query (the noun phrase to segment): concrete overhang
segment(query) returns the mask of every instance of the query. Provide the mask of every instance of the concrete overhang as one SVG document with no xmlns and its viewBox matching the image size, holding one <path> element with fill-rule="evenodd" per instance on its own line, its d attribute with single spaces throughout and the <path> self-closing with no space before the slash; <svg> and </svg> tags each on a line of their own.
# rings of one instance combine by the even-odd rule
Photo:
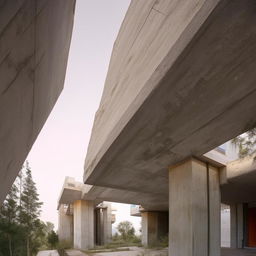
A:
<svg viewBox="0 0 256 256">
<path fill-rule="evenodd" d="M 128 191 L 108 188 L 88 185 L 75 181 L 75 179 L 70 177 L 66 177 L 58 200 L 58 210 L 61 204 L 68 204 L 66 205 L 72 204 L 77 200 L 87 200 L 94 201 L 95 206 L 96 206 L 104 201 L 116 202 L 120 203 L 133 204 L 138 204 L 143 205 L 144 208 L 152 210 L 159 210 L 159 211 L 168 209 L 168 195 L 163 197 L 162 195 Z"/>
<path fill-rule="evenodd" d="M 227 204 L 234 203 L 247 203 L 256 202 L 256 154 L 231 162 L 227 166 L 226 170 L 227 178 L 227 183 L 222 186 L 221 189 L 222 202 Z"/>
<path fill-rule="evenodd" d="M 84 183 L 93 185 L 137 192 L 162 194 L 164 196 L 168 194 L 168 167 L 192 155 L 198 157 L 254 126 L 256 121 L 256 32 L 255 28 L 256 20 L 256 0 L 207 0 L 175 1 L 169 1 L 133 0 L 131 4 L 122 25 L 114 46 L 101 103 L 96 115 L 85 163 Z"/>
<path fill-rule="evenodd" d="M 0 132 L 0 204 L 4 199 L 22 166 L 25 159 L 51 111 L 63 88 L 73 25 L 75 0 L 23 0 L 19 1 L 1 1 L 0 16 Z"/>
</svg>

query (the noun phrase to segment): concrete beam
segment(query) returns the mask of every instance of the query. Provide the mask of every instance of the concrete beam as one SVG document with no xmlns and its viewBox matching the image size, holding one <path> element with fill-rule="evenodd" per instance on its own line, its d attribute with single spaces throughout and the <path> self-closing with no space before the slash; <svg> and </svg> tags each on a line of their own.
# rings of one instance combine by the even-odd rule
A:
<svg viewBox="0 0 256 256">
<path fill-rule="evenodd" d="M 220 256 L 220 199 L 219 176 L 218 169 L 197 160 L 192 159 L 179 165 L 171 167 L 169 173 L 170 177 L 169 202 L 169 254 L 177 256 Z"/>
<path fill-rule="evenodd" d="M 44 124 L 63 88 L 73 25 L 75 0 L 57 0 L 51 1 L 35 0 L 21 1 L 2 1 L 0 11 L 0 75 L 1 79 L 0 88 L 0 176 L 1 183 L 0 190 L 0 204 L 4 199 L 22 166 L 33 144 Z"/>
<path fill-rule="evenodd" d="M 253 0 L 231 0 L 215 1 L 208 0 L 176 1 L 138 1 L 132 1 L 116 41 L 114 47 L 100 107 L 96 115 L 90 143 L 85 163 L 84 183 L 139 192 L 168 194 L 168 174 L 167 167 L 192 155 L 199 156 L 252 127 L 256 122 L 256 77 L 255 73 L 256 63 L 256 33 L 255 29 L 256 17 L 254 11 L 256 4 Z"/>
</svg>

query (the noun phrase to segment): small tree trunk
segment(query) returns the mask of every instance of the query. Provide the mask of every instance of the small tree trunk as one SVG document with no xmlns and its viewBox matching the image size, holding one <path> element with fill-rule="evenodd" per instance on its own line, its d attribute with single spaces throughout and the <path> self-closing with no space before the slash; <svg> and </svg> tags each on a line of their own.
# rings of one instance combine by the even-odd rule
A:
<svg viewBox="0 0 256 256">
<path fill-rule="evenodd" d="M 27 237 L 27 256 L 30 256 L 30 244 L 29 237 Z"/>
<path fill-rule="evenodd" d="M 12 235 L 8 234 L 8 240 L 9 248 L 9 252 L 10 256 L 12 256 L 13 255 L 12 250 L 12 243 L 11 236 Z"/>
</svg>

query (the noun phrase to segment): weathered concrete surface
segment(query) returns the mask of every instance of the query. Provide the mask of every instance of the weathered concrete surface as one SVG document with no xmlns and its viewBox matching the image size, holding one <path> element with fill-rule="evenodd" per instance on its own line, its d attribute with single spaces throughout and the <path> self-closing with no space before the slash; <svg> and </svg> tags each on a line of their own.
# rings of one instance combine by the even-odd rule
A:
<svg viewBox="0 0 256 256">
<path fill-rule="evenodd" d="M 96 115 L 85 164 L 84 182 L 100 186 L 142 192 L 166 194 L 168 190 L 168 174 L 167 167 L 191 155 L 199 156 L 248 129 L 254 125 L 256 120 L 256 77 L 255 73 L 256 61 L 256 46 L 255 14 L 256 2 L 251 0 L 227 0 L 221 1 L 213 0 L 187 1 L 139 1 L 133 0 L 127 13 L 114 47 L 100 107 Z"/>
<path fill-rule="evenodd" d="M 169 193 L 169 255 L 182 256 L 203 256 L 207 255 L 212 256 L 220 256 L 220 199 L 219 176 L 218 169 L 208 165 L 200 161 L 193 159 L 191 159 L 179 165 L 171 167 L 169 173 L 170 177 L 169 182 L 170 186 Z"/>
<path fill-rule="evenodd" d="M 1 1 L 0 10 L 0 76 L 1 80 L 0 87 L 0 177 L 1 184 L 0 189 L 0 203 L 4 199 L 34 142 L 46 120 L 63 88 L 74 17 L 75 0 L 57 0 L 53 1 L 41 0 L 22 0 L 20 1 Z"/>
</svg>

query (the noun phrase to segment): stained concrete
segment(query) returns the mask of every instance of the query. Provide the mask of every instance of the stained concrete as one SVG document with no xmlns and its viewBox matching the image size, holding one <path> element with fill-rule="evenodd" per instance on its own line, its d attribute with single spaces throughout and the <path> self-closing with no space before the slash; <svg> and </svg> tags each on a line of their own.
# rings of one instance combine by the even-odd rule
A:
<svg viewBox="0 0 256 256">
<path fill-rule="evenodd" d="M 191 155 L 199 156 L 255 125 L 256 98 L 256 47 L 255 14 L 256 2 L 252 0 L 231 0 L 217 1 L 205 0 L 184 2 L 167 0 L 163 1 L 132 1 L 114 46 L 101 103 L 96 115 L 85 164 L 84 182 L 99 186 L 138 192 L 168 194 L 168 167 Z"/>
<path fill-rule="evenodd" d="M 22 166 L 23 163 L 54 105 L 63 88 L 73 24 L 75 4 L 75 0 L 56 0 L 52 1 L 40 0 L 22 0 L 20 1 L 1 1 L 0 16 L 0 75 L 1 79 L 0 88 L 0 177 L 1 184 L 0 189 L 0 203 L 4 199 Z"/>
</svg>

